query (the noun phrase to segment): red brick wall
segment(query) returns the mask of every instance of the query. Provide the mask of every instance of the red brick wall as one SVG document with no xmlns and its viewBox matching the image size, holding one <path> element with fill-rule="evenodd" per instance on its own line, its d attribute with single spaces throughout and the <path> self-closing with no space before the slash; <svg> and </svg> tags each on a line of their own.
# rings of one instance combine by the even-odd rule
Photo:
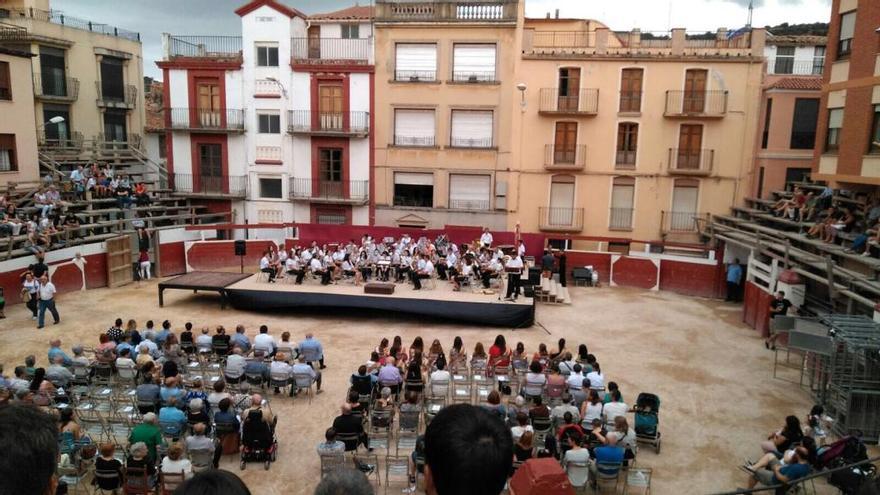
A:
<svg viewBox="0 0 880 495">
<path fill-rule="evenodd" d="M 613 282 L 618 285 L 624 287 L 633 287 L 645 289 L 652 289 L 657 285 L 659 272 L 654 260 L 628 257 L 624 256 L 619 258 L 613 262 L 613 268 L 612 272 Z"/>
<path fill-rule="evenodd" d="M 184 249 L 184 241 L 164 244 L 159 244 L 159 265 L 157 271 L 157 276 L 168 276 L 186 273 L 186 265 Z"/>
<path fill-rule="evenodd" d="M 234 241 L 211 241 L 197 242 L 191 245 L 187 254 L 188 261 L 193 270 L 207 271 L 236 266 L 240 263 L 240 258 L 234 255 Z M 275 243 L 270 240 L 247 240 L 247 254 L 244 258 L 244 266 L 251 266 L 258 265 L 263 251 Z"/>
</svg>

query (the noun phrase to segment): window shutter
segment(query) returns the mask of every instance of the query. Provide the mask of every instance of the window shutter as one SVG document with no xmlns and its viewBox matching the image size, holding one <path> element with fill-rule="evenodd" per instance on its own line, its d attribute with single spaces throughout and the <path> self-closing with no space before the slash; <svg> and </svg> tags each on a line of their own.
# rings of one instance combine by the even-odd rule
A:
<svg viewBox="0 0 880 495">
<path fill-rule="evenodd" d="M 828 120 L 828 128 L 842 128 L 844 112 L 845 111 L 841 108 L 830 109 Z"/>
<path fill-rule="evenodd" d="M 433 110 L 413 110 L 399 109 L 395 111 L 395 144 L 401 145 L 434 146 L 435 128 L 435 116 Z"/>
<path fill-rule="evenodd" d="M 855 11 L 849 12 L 841 16 L 840 31 L 839 39 L 843 40 L 846 39 L 852 39 L 854 36 L 855 25 L 856 19 L 856 13 Z"/>
<path fill-rule="evenodd" d="M 396 62 L 395 64 L 397 79 L 408 79 L 415 76 L 425 79 L 433 79 L 436 77 L 437 63 L 437 51 L 436 44 L 396 44 Z"/>
<path fill-rule="evenodd" d="M 491 147 L 493 144 L 493 111 L 458 111 L 454 110 L 452 113 L 452 138 L 451 143 L 454 146 L 473 147 Z"/>
<path fill-rule="evenodd" d="M 612 192 L 612 201 L 611 208 L 631 209 L 633 205 L 634 191 L 634 186 L 630 184 L 614 184 Z"/>
<path fill-rule="evenodd" d="M 477 80 L 478 81 L 494 81 L 495 77 L 496 57 L 496 49 L 495 45 L 485 44 L 456 44 L 454 47 L 454 65 L 453 70 L 454 80 L 459 81 Z"/>
<path fill-rule="evenodd" d="M 397 172 L 394 175 L 395 184 L 404 185 L 418 185 L 433 186 L 433 173 L 419 173 Z"/>
<path fill-rule="evenodd" d="M 469 209 L 477 209 L 484 210 L 490 208 L 491 178 L 489 175 L 479 175 L 451 174 L 449 187 L 450 195 L 450 208 Z"/>
<path fill-rule="evenodd" d="M 673 199 L 672 212 L 684 212 L 691 213 L 696 212 L 697 208 L 698 193 L 699 189 L 695 186 L 688 183 L 683 183 L 680 181 L 676 183 L 673 192 Z"/>
</svg>

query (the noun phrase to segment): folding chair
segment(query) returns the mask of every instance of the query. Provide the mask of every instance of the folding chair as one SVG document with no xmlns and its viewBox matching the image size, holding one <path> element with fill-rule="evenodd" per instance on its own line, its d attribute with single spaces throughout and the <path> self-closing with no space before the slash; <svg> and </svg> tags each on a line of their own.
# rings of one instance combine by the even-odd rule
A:
<svg viewBox="0 0 880 495">
<path fill-rule="evenodd" d="M 93 387 L 110 387 L 113 383 L 113 371 L 111 365 L 108 363 L 97 362 L 93 365 L 94 373 L 92 380 Z"/>
<path fill-rule="evenodd" d="M 95 493 L 105 494 L 106 493 L 115 494 L 122 489 L 124 484 L 121 476 L 118 471 L 111 471 L 95 470 L 93 474 L 93 478 L 95 485 Z M 116 488 L 110 489 L 103 489 L 98 485 L 102 482 L 116 486 Z"/>
<path fill-rule="evenodd" d="M 173 492 L 181 485 L 185 482 L 185 476 L 184 472 L 178 473 L 165 473 L 163 472 L 160 479 L 161 495 L 173 495 Z"/>
<path fill-rule="evenodd" d="M 441 397 L 437 398 L 433 397 L 430 397 L 425 399 L 424 405 L 425 423 L 426 427 L 434 418 L 446 405 L 446 397 Z"/>
<path fill-rule="evenodd" d="M 126 495 L 149 495 L 154 493 L 154 491 L 150 485 L 150 480 L 146 468 L 126 467 L 123 485 L 123 493 Z"/>
<path fill-rule="evenodd" d="M 273 373 L 270 372 L 269 386 L 274 388 L 278 388 L 282 393 L 292 393 L 292 390 L 289 388 L 292 386 L 289 379 L 289 375 L 285 374 Z"/>
<path fill-rule="evenodd" d="M 652 475 L 652 468 L 629 468 L 626 473 L 626 478 L 623 493 L 624 495 L 628 494 L 631 487 L 632 487 L 638 495 L 649 495 Z M 815 493 L 815 489 L 814 487 L 813 493 Z"/>
<path fill-rule="evenodd" d="M 360 444 L 361 439 L 359 433 L 337 433 L 337 440 L 342 442 L 346 444 L 345 451 L 348 452 L 356 452 Z"/>
<path fill-rule="evenodd" d="M 122 366 L 117 368 L 117 385 L 120 386 L 133 388 L 137 386 L 137 368 L 133 366 Z"/>
<path fill-rule="evenodd" d="M 376 488 L 381 487 L 381 476 L 379 466 L 378 455 L 369 453 L 358 453 L 356 452 L 353 457 L 353 461 L 357 469 L 362 471 L 366 475 L 369 480 L 371 476 L 375 476 Z M 361 469 L 362 466 L 367 466 L 372 467 L 372 470 L 368 471 Z"/>
<path fill-rule="evenodd" d="M 585 491 L 589 484 L 589 461 L 576 461 L 570 460 L 565 462 L 565 471 L 573 488 L 579 491 Z"/>
<path fill-rule="evenodd" d="M 321 469 L 321 478 L 324 478 L 328 474 L 334 471 L 344 468 L 345 464 L 345 455 L 342 451 L 337 453 L 329 453 L 319 454 Z"/>
<path fill-rule="evenodd" d="M 388 490 L 391 484 L 403 482 L 405 487 L 410 487 L 410 478 L 411 474 L 409 461 L 410 457 L 408 455 L 400 456 L 399 455 L 393 456 L 389 454 L 385 459 L 385 494 L 388 495 Z"/>
<path fill-rule="evenodd" d="M 73 465 L 57 465 L 56 472 L 59 481 L 64 482 L 68 488 L 74 495 L 78 493 L 88 473 L 77 466 Z M 82 487 L 87 494 L 89 493 L 89 489 L 83 485 Z"/>
<path fill-rule="evenodd" d="M 164 422 L 160 421 L 159 426 L 163 437 L 169 440 L 169 444 L 183 435 L 183 431 L 184 427 L 180 423 L 174 422 Z"/>
<path fill-rule="evenodd" d="M 397 432 L 397 438 L 395 454 L 399 455 L 401 448 L 407 451 L 415 449 L 416 440 L 420 430 L 421 420 L 421 410 L 401 411 L 399 413 Z"/>
<path fill-rule="evenodd" d="M 493 390 L 493 381 L 490 379 L 482 375 L 475 374 L 473 377 L 476 392 L 475 395 L 475 400 L 477 404 L 482 404 L 487 403 L 489 393 Z"/>
<path fill-rule="evenodd" d="M 609 463 L 603 462 L 597 462 L 596 465 L 595 488 L 595 493 L 600 493 L 603 486 L 613 486 L 614 488 L 612 493 L 617 493 L 621 472 L 623 468 L 623 464 L 619 462 L 613 462 Z"/>
<path fill-rule="evenodd" d="M 461 375 L 455 374 L 453 377 L 453 382 L 452 399 L 454 403 L 470 403 L 471 399 L 472 383 L 469 375 Z"/>
<path fill-rule="evenodd" d="M 257 386 L 263 389 L 265 381 L 263 375 L 259 373 L 253 373 L 245 372 L 245 376 L 248 383 L 252 386 Z"/>
<path fill-rule="evenodd" d="M 309 402 L 310 405 L 312 400 L 313 394 L 313 387 L 312 389 L 314 383 L 310 374 L 306 373 L 294 373 L 293 376 L 297 389 L 301 389 L 306 390 Z"/>
<path fill-rule="evenodd" d="M 427 398 L 441 398 L 445 399 L 448 395 L 449 391 L 450 380 L 446 379 L 447 380 L 431 380 L 428 386 L 428 391 Z"/>
<path fill-rule="evenodd" d="M 534 432 L 536 445 L 543 445 L 547 435 L 552 435 L 552 420 L 548 417 L 536 417 L 531 420 L 531 422 Z"/>
<path fill-rule="evenodd" d="M 373 448 L 382 447 L 389 451 L 391 436 L 391 431 L 393 420 L 393 409 L 378 409 L 374 407 L 370 409 L 369 422 L 369 428 L 370 446 Z"/>
<path fill-rule="evenodd" d="M 208 449 L 204 448 L 200 449 L 192 449 L 187 452 L 192 465 L 193 471 L 196 472 L 214 468 L 213 466 L 214 449 Z"/>
</svg>

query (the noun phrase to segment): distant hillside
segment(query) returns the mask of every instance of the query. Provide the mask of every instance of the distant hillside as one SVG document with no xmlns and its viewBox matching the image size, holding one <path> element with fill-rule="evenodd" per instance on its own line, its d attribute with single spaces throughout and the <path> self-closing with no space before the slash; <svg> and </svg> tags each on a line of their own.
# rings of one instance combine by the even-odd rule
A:
<svg viewBox="0 0 880 495">
<path fill-rule="evenodd" d="M 827 36 L 829 25 L 828 23 L 789 24 L 787 23 L 783 23 L 775 26 L 765 26 L 765 29 L 770 33 L 777 36 L 790 35 L 804 35 Z"/>
</svg>

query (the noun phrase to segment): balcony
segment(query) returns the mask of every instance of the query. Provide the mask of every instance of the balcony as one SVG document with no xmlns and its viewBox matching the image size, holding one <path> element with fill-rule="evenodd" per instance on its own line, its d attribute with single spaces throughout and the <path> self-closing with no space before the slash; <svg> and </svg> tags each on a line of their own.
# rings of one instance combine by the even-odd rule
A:
<svg viewBox="0 0 880 495">
<path fill-rule="evenodd" d="M 279 165 L 283 164 L 283 159 L 282 148 L 279 146 L 256 146 L 255 164 Z"/>
<path fill-rule="evenodd" d="M 203 58 L 226 59 L 241 61 L 242 56 L 242 38 L 238 36 L 184 36 L 163 34 L 164 59 L 169 60 L 179 57 L 184 58 Z"/>
<path fill-rule="evenodd" d="M 289 184 L 289 197 L 293 200 L 302 200 L 319 203 L 362 205 L 367 204 L 369 197 L 369 180 L 327 181 L 314 179 L 292 178 Z"/>
<path fill-rule="evenodd" d="M 452 83 L 468 83 L 472 84 L 479 83 L 496 83 L 496 75 L 495 71 L 453 71 Z"/>
<path fill-rule="evenodd" d="M 436 71 L 423 71 L 401 70 L 395 70 L 395 82 L 437 82 L 437 75 Z"/>
<path fill-rule="evenodd" d="M 55 136 L 47 135 L 44 129 L 38 133 L 38 144 L 40 148 L 56 151 L 62 151 L 66 150 L 73 151 L 77 151 L 82 149 L 84 140 L 83 136 L 81 132 L 73 132 L 68 136 Z"/>
<path fill-rule="evenodd" d="M 592 116 L 598 114 L 599 89 L 582 89 L 574 92 L 574 94 L 560 94 L 559 90 L 555 88 L 541 88 L 540 95 L 539 113 L 549 115 Z"/>
<path fill-rule="evenodd" d="M 237 133 L 244 132 L 244 110 L 237 109 L 215 110 L 203 110 L 192 108 L 165 108 L 165 124 L 168 129 L 195 132 L 226 132 Z"/>
<path fill-rule="evenodd" d="M 136 86 L 131 84 L 118 86 L 114 86 L 109 84 L 103 84 L 102 81 L 96 81 L 97 98 L 96 102 L 99 107 L 134 109 L 136 107 L 136 103 L 138 96 L 138 91 Z"/>
<path fill-rule="evenodd" d="M 38 73 L 33 74 L 34 88 L 34 94 L 36 98 L 46 101 L 69 102 L 77 101 L 79 88 L 79 80 L 75 78 L 44 76 Z"/>
<path fill-rule="evenodd" d="M 626 231 L 632 230 L 632 224 L 634 208 L 618 208 L 612 207 L 610 209 L 609 230 Z"/>
<path fill-rule="evenodd" d="M 539 207 L 539 228 L 541 231 L 562 232 L 581 232 L 583 229 L 584 208 L 548 207 Z"/>
<path fill-rule="evenodd" d="M 5 23 L 0 23 L 0 41 L 9 42 L 27 41 L 29 38 L 29 34 L 27 28 Z"/>
<path fill-rule="evenodd" d="M 797 60 L 792 57 L 772 57 L 767 59 L 767 73 L 771 75 L 809 75 L 820 76 L 823 74 L 825 63 L 824 57 L 818 57 L 811 59 L 801 60 Z"/>
<path fill-rule="evenodd" d="M 245 198 L 247 193 L 247 176 L 214 176 L 172 173 L 170 179 L 175 193 L 194 196 L 225 198 Z"/>
<path fill-rule="evenodd" d="M 700 92 L 682 91 L 667 91 L 664 116 L 672 118 L 722 118 L 727 114 L 728 91 L 704 91 Z"/>
<path fill-rule="evenodd" d="M 375 8 L 375 23 L 426 22 L 481 23 L 506 23 L 515 24 L 517 19 L 518 0 L 459 0 L 423 1 L 377 0 Z"/>
<path fill-rule="evenodd" d="M 370 119 L 369 112 L 361 111 L 339 112 L 329 112 L 302 110 L 289 110 L 288 115 L 288 132 L 295 135 L 336 136 L 365 137 L 369 134 L 370 126 Z"/>
<path fill-rule="evenodd" d="M 714 150 L 710 149 L 695 149 L 669 148 L 669 163 L 668 170 L 670 174 L 689 175 L 705 176 L 711 174 L 714 160 Z"/>
<path fill-rule="evenodd" d="M 40 21 L 60 25 L 69 28 L 77 29 L 103 35 L 116 37 L 136 42 L 140 42 L 140 37 L 139 33 L 104 24 L 65 15 L 63 12 L 55 10 L 48 11 L 32 8 L 3 8 L 0 16 L 4 17 L 11 21 L 15 21 L 20 19 Z"/>
<path fill-rule="evenodd" d="M 544 168 L 548 170 L 581 170 L 585 167 L 586 159 L 586 145 L 578 145 L 571 147 L 563 147 L 552 144 L 546 144 L 545 150 Z"/>
<path fill-rule="evenodd" d="M 661 211 L 661 234 L 680 233 L 696 233 L 700 231 L 701 223 L 705 223 L 709 218 L 709 214 L 705 213 L 673 211 Z"/>
<path fill-rule="evenodd" d="M 359 64 L 366 65 L 372 63 L 373 38 L 357 38 L 353 39 L 337 38 L 291 38 L 291 56 L 293 63 L 306 64 Z"/>
<path fill-rule="evenodd" d="M 494 146 L 492 138 L 470 138 L 455 136 L 450 138 L 450 148 L 475 149 L 493 149 Z"/>
</svg>

